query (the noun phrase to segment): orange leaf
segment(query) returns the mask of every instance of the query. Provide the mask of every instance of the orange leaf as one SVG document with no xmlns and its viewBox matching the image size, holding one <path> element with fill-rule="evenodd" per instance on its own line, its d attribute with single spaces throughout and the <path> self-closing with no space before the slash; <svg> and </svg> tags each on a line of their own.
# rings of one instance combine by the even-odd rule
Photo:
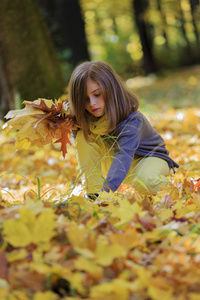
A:
<svg viewBox="0 0 200 300">
<path fill-rule="evenodd" d="M 0 264 L 1 268 L 0 269 L 0 278 L 5 279 L 7 279 L 8 275 L 8 262 L 4 251 L 0 253 Z"/>
<path fill-rule="evenodd" d="M 195 183 L 194 188 L 200 187 L 200 179 L 198 179 L 196 185 Z"/>
<path fill-rule="evenodd" d="M 55 143 L 59 143 L 60 141 L 61 145 L 61 150 L 63 154 L 64 159 L 67 152 L 67 144 L 70 144 L 71 146 L 71 143 L 69 139 L 68 134 L 70 134 L 71 133 L 69 129 L 63 128 L 61 126 L 62 137 L 60 138 L 56 141 L 55 142 Z"/>
</svg>

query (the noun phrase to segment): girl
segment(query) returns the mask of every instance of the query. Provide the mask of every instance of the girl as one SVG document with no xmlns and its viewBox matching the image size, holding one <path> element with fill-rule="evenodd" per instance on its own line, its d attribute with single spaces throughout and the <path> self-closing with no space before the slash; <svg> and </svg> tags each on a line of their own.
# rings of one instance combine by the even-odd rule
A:
<svg viewBox="0 0 200 300">
<path fill-rule="evenodd" d="M 165 143 L 162 137 L 156 132 L 142 113 L 138 110 L 139 102 L 135 95 L 125 86 L 120 78 L 111 67 L 106 62 L 99 61 L 81 63 L 74 71 L 71 77 L 69 85 L 69 101 L 71 113 L 75 118 L 67 120 L 69 128 L 73 130 L 77 157 L 80 169 L 84 177 L 83 181 L 86 187 L 87 192 L 91 198 L 98 196 L 99 191 L 116 191 L 122 182 L 130 185 L 138 190 L 141 194 L 154 194 L 164 185 L 168 183 L 168 176 L 170 170 L 179 167 L 169 156 L 169 152 L 165 147 Z"/>
</svg>

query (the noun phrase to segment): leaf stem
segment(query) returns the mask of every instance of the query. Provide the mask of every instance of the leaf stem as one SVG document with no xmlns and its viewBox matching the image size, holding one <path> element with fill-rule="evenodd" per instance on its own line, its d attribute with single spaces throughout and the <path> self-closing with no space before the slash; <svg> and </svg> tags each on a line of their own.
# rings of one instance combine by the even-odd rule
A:
<svg viewBox="0 0 200 300">
<path fill-rule="evenodd" d="M 40 180 L 38 176 L 36 176 L 37 181 L 38 195 L 38 200 L 41 200 L 41 187 Z"/>
</svg>

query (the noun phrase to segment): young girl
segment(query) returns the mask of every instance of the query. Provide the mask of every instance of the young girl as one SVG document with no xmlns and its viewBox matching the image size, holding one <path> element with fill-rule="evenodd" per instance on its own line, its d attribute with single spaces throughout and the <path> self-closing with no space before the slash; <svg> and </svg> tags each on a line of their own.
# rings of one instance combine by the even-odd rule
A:
<svg viewBox="0 0 200 300">
<path fill-rule="evenodd" d="M 169 152 L 165 147 L 165 143 L 162 137 L 156 132 L 142 113 L 138 110 L 139 102 L 135 95 L 125 86 L 120 78 L 111 67 L 107 63 L 100 61 L 94 61 L 81 63 L 74 71 L 71 77 L 69 85 L 69 101 L 72 115 L 74 116 L 73 120 L 68 119 L 68 127 L 73 130 L 77 157 L 80 169 L 84 178 L 84 183 L 89 197 L 98 196 L 99 191 L 116 191 L 121 183 L 129 184 L 143 194 L 154 194 L 164 185 L 168 183 L 168 178 L 166 177 L 172 169 L 180 167 L 169 156 Z"/>
</svg>

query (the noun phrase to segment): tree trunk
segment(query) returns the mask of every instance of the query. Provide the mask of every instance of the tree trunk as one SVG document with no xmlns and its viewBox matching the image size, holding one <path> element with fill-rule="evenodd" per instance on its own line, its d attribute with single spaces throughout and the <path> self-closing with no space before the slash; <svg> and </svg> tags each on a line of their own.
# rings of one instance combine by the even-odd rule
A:
<svg viewBox="0 0 200 300">
<path fill-rule="evenodd" d="M 8 59 L 5 59 L 6 55 L 6 54 L 3 49 L 2 43 L 0 40 L 0 95 L 0 119 L 2 119 L 9 110 L 14 109 L 15 105 L 14 104 L 14 85 L 12 73 L 10 69 L 10 65 Z"/>
<path fill-rule="evenodd" d="M 161 3 L 161 0 L 157 0 L 157 6 L 158 10 L 160 13 L 162 25 L 163 37 L 164 37 L 166 41 L 166 45 L 169 50 L 168 36 L 167 38 L 166 27 L 167 29 L 166 17 L 163 11 Z"/>
<path fill-rule="evenodd" d="M 79 63 L 86 60 L 90 60 L 88 49 L 86 36 L 85 31 L 85 25 L 84 20 L 82 14 L 80 3 L 78 0 L 52 0 L 48 1 L 42 0 L 38 0 L 39 4 L 42 9 L 46 19 L 49 27 L 56 47 L 58 51 L 66 50 L 67 48 L 70 50 L 70 54 L 66 60 L 71 63 L 74 67 Z"/>
<path fill-rule="evenodd" d="M 0 5 L 0 22 L 1 54 L 0 65 L 1 70 L 0 74 L 1 92 L 1 106 L 8 109 L 8 110 L 13 108 L 13 91 L 15 90 L 19 93 L 23 100 L 33 100 L 40 97 L 58 98 L 64 89 L 65 84 L 59 62 L 49 33 L 45 23 L 42 18 L 37 3 L 33 0 L 1 0 Z M 9 98 L 8 102 L 8 94 L 10 94 Z"/>
<path fill-rule="evenodd" d="M 85 60 L 89 60 L 90 59 L 87 46 L 87 42 L 85 32 L 85 25 L 84 23 L 82 14 L 80 4 L 78 0 L 60 0 L 60 21 L 62 33 L 62 36 L 66 38 L 69 44 L 69 46 L 72 51 L 72 56 L 71 58 L 73 66 L 75 66 L 79 63 Z"/>
<path fill-rule="evenodd" d="M 187 48 L 188 55 L 191 56 L 191 52 L 190 43 L 188 39 L 187 34 L 185 28 L 185 22 L 183 12 L 181 6 L 181 0 L 178 0 L 178 2 L 180 13 L 180 17 L 178 18 L 179 20 L 180 21 L 182 34 L 185 40 Z"/>
<path fill-rule="evenodd" d="M 197 7 L 199 4 L 199 0 L 190 0 L 191 13 L 192 17 L 192 22 L 194 30 L 194 34 L 196 38 L 196 42 L 199 49 L 200 44 L 199 35 L 198 29 L 195 18 L 195 11 Z"/>
<path fill-rule="evenodd" d="M 147 0 L 133 0 L 133 4 L 135 19 L 136 24 L 139 34 L 141 42 L 143 53 L 143 66 L 146 74 L 152 73 L 157 71 L 157 68 L 155 60 L 153 53 L 153 49 L 152 32 L 152 28 L 151 24 L 146 21 L 144 16 L 149 6 L 149 1 Z"/>
</svg>

